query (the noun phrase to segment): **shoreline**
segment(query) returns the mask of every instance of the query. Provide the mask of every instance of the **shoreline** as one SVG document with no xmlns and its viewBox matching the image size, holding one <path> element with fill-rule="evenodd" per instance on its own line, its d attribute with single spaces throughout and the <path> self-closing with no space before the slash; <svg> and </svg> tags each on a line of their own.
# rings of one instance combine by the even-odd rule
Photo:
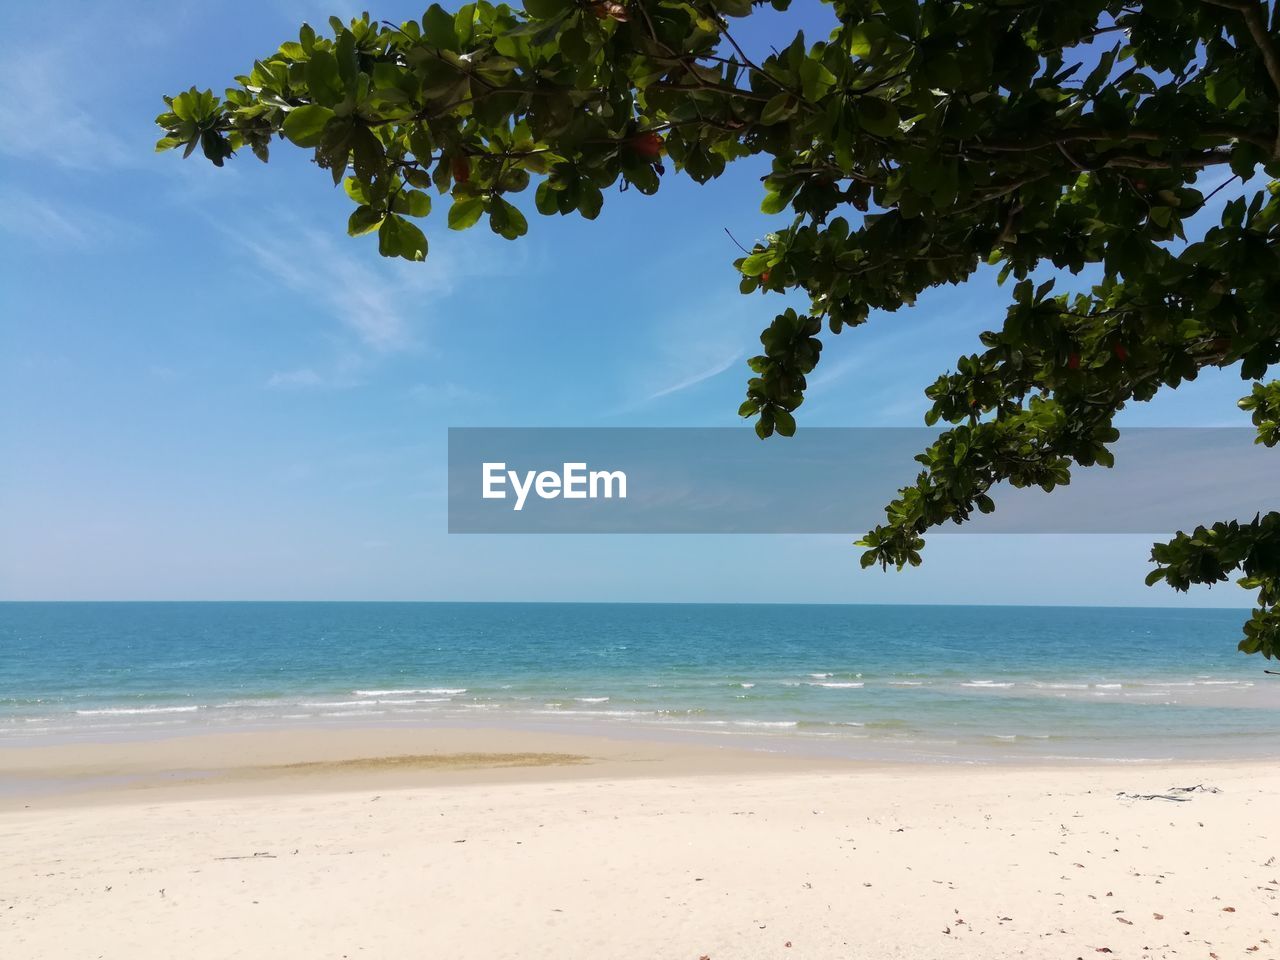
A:
<svg viewBox="0 0 1280 960">
<path fill-rule="evenodd" d="M 801 749 L 794 738 L 734 737 L 734 743 L 682 736 L 646 737 L 642 730 L 557 730 L 491 726 L 332 725 L 193 733 L 182 731 L 141 737 L 0 746 L 0 813 L 12 809 L 179 801 L 217 797 L 284 795 L 368 789 L 372 785 L 389 790 L 465 785 L 728 775 L 761 776 L 823 773 L 858 774 L 872 771 L 893 773 L 1072 772 L 1081 777 L 1116 770 L 1223 771 L 1269 769 L 1271 758 L 1170 758 L 1106 759 L 1036 755 L 934 759 L 888 755 L 855 756 Z"/>
</svg>

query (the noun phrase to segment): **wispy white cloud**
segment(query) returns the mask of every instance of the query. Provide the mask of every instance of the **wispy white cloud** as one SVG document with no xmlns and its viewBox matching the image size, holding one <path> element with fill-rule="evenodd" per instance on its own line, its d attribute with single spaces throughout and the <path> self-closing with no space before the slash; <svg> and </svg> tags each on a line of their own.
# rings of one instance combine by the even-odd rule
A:
<svg viewBox="0 0 1280 960">
<path fill-rule="evenodd" d="M 59 245 L 71 244 L 79 246 L 88 239 L 82 223 L 75 222 L 47 203 L 11 190 L 5 190 L 0 198 L 0 228 L 12 234 L 42 242 Z"/>
<path fill-rule="evenodd" d="M 360 386 L 372 363 L 371 359 L 359 351 L 336 345 L 333 355 L 323 363 L 299 366 L 272 372 L 266 380 L 265 385 L 268 389 L 285 391 L 292 390 L 344 390 Z"/>
<path fill-rule="evenodd" d="M 692 311 L 663 316 L 651 329 L 652 349 L 629 354 L 637 363 L 620 372 L 618 379 L 624 390 L 622 403 L 604 412 L 605 417 L 630 413 L 657 402 L 689 391 L 735 368 L 742 374 L 742 364 L 755 332 L 764 321 L 743 317 L 739 302 L 721 300 Z"/>
<path fill-rule="evenodd" d="M 164 382 L 173 382 L 179 380 L 182 376 L 180 372 L 172 367 L 164 364 L 153 363 L 148 365 L 147 370 L 148 374 L 155 379 Z"/>
<path fill-rule="evenodd" d="M 6 92 L 0 100 L 0 153 L 71 169 L 100 171 L 107 168 L 142 166 L 148 158 L 148 118 L 119 110 L 118 95 L 127 88 L 129 77 L 112 68 L 122 63 L 146 63 L 154 50 L 171 43 L 187 13 L 183 4 L 148 4 L 125 17 L 112 5 L 89 6 L 56 20 L 56 29 L 26 31 L 20 43 L 9 43 L 0 62 L 0 88 Z M 104 49 L 115 53 L 110 59 L 100 55 Z"/>
<path fill-rule="evenodd" d="M 414 400 L 424 404 L 439 406 L 475 405 L 488 402 L 490 398 L 477 391 L 455 382 L 447 381 L 440 383 L 418 383 L 409 388 L 408 394 Z"/>
<path fill-rule="evenodd" d="M 97 117 L 77 105 L 82 102 L 63 81 L 73 78 L 80 84 L 83 79 L 65 67 L 69 60 L 55 49 L 31 48 L 8 53 L 0 62 L 0 87 L 6 91 L 0 101 L 0 153 L 51 162 L 58 166 L 75 169 L 97 169 L 129 165 L 136 161 L 135 151 L 99 118 L 113 115 L 105 110 Z"/>
<path fill-rule="evenodd" d="M 813 374 L 806 377 L 807 385 L 807 393 L 811 395 L 824 389 L 828 386 L 842 380 L 848 375 L 867 363 L 867 353 L 852 352 L 836 359 L 826 360 L 820 363 Z M 824 347 L 824 353 L 834 348 L 829 341 Z M 848 344 L 836 342 L 834 347 L 844 347 Z"/>
<path fill-rule="evenodd" d="M 724 372 L 743 358 L 744 352 L 739 348 L 711 360 L 694 371 L 672 382 L 658 388 L 641 399 L 637 404 L 644 404 L 682 391 L 712 378 Z"/>
<path fill-rule="evenodd" d="M 286 371 L 278 371 L 271 374 L 266 382 L 266 386 L 273 389 L 290 389 L 326 386 L 326 379 L 314 369 L 309 366 Z"/>
<path fill-rule="evenodd" d="M 470 282 L 492 271 L 491 259 L 467 255 L 468 238 L 452 238 L 448 249 L 432 252 L 424 264 L 379 257 L 373 238 L 350 239 L 330 224 L 318 225 L 286 210 L 268 211 L 247 231 L 243 222 L 211 221 L 246 258 L 249 266 L 264 279 L 296 293 L 307 309 L 333 322 L 327 336 L 332 342 L 334 355 L 322 363 L 312 360 L 271 373 L 265 384 L 272 389 L 309 388 L 335 389 L 359 386 L 378 363 L 393 355 L 425 350 L 424 336 L 430 323 L 437 320 L 456 284 Z M 455 384 L 423 385 L 421 394 L 439 390 L 449 403 L 475 399 Z M 500 266 L 505 275 L 520 271 L 523 259 L 518 252 Z"/>
<path fill-rule="evenodd" d="M 414 271 L 405 271 L 390 263 L 370 263 L 351 240 L 344 249 L 325 231 L 295 223 L 273 231 L 270 237 L 237 235 L 239 243 L 252 256 L 255 266 L 277 282 L 307 298 L 312 304 L 333 316 L 366 349 L 380 355 L 406 349 L 415 343 L 414 322 L 405 308 L 411 303 L 421 303 L 422 294 L 448 293 L 448 279 L 432 265 L 416 263 Z"/>
<path fill-rule="evenodd" d="M 77 206 L 74 213 L 50 201 L 10 188 L 0 188 L 0 230 L 40 246 L 85 248 L 108 240 L 116 244 L 138 235 L 138 227 L 81 205 Z"/>
<path fill-rule="evenodd" d="M 670 359 L 664 364 L 658 364 L 660 372 L 656 378 L 645 368 L 647 388 L 636 396 L 607 411 L 604 416 L 615 416 L 634 412 L 658 400 L 675 395 L 710 380 L 737 365 L 744 355 L 741 347 L 726 347 L 722 345 L 702 344 L 685 351 L 679 359 Z M 653 387 L 655 379 L 659 386 Z"/>
</svg>

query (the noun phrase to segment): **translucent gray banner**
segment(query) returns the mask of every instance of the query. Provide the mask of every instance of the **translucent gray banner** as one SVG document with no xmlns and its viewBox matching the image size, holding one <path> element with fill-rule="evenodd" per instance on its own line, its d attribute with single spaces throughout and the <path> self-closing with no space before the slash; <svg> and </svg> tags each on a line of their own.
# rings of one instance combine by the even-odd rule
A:
<svg viewBox="0 0 1280 960">
<path fill-rule="evenodd" d="M 884 508 L 922 469 L 912 458 L 928 447 L 938 432 L 927 428 L 808 428 L 791 438 L 758 439 L 748 428 L 450 428 L 448 527 L 451 533 L 755 533 L 858 534 L 884 521 Z M 1115 468 L 1075 468 L 1072 483 L 1051 493 L 1000 486 L 992 492 L 997 510 L 963 525 L 945 525 L 937 533 L 1163 533 L 1280 508 L 1280 452 L 1255 445 L 1255 431 L 1245 428 L 1138 428 L 1124 431 L 1115 446 Z"/>
</svg>

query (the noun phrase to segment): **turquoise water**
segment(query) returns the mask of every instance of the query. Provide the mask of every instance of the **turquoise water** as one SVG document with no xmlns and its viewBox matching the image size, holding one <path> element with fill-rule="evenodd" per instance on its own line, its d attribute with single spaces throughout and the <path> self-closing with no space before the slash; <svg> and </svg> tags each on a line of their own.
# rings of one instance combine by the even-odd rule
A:
<svg viewBox="0 0 1280 960">
<path fill-rule="evenodd" d="M 357 724 L 480 725 L 562 728 L 629 735 L 685 737 L 872 757 L 1161 759 L 1180 756 L 1239 757 L 1280 756 L 1280 678 L 1263 675 L 1264 662 L 1235 652 L 1242 610 L 911 606 L 332 603 L 0 603 L 0 742 L 145 736 L 281 725 Z"/>
</svg>

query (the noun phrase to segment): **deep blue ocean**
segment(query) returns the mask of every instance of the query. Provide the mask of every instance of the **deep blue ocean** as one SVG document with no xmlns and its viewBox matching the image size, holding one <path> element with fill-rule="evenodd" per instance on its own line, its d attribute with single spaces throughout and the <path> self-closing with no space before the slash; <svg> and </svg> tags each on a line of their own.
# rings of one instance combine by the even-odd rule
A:
<svg viewBox="0 0 1280 960">
<path fill-rule="evenodd" d="M 181 602 L 177 603 L 0 603 L 0 742 L 9 744 L 162 735 L 283 725 L 388 724 L 536 727 L 803 749 L 854 756 L 948 760 L 1018 758 L 1144 760 L 1172 758 L 1280 756 L 1280 678 L 1263 674 L 1267 662 L 1235 652 L 1244 610 L 910 606 Z"/>
</svg>

